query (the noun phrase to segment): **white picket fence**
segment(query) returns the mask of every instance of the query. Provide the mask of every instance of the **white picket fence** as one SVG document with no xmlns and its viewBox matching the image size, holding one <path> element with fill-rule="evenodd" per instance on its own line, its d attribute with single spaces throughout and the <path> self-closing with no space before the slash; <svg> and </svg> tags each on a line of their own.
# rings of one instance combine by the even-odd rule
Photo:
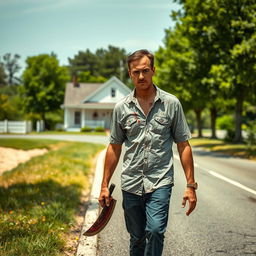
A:
<svg viewBox="0 0 256 256">
<path fill-rule="evenodd" d="M 5 121 L 0 121 L 0 133 L 19 133 L 23 134 L 30 133 L 32 130 L 32 122 L 30 121 L 15 121 L 3 120 Z"/>
</svg>

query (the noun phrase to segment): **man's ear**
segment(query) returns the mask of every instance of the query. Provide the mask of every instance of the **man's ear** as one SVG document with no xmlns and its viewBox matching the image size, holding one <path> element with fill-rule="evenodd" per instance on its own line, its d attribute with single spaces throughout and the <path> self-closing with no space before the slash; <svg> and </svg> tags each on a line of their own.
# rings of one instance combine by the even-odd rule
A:
<svg viewBox="0 0 256 256">
<path fill-rule="evenodd" d="M 131 73 L 130 69 L 128 69 L 128 73 L 130 78 L 131 78 Z"/>
<path fill-rule="evenodd" d="M 155 67 L 153 67 L 152 70 L 155 75 Z"/>
</svg>

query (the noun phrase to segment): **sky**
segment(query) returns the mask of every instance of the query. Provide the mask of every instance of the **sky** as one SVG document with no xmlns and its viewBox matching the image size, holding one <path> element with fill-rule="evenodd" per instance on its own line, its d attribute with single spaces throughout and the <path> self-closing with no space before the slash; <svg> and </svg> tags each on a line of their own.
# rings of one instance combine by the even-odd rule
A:
<svg viewBox="0 0 256 256">
<path fill-rule="evenodd" d="M 33 56 L 44 53 L 49 53 L 54 52 L 57 56 L 61 65 L 68 65 L 68 57 L 72 58 L 80 51 L 84 51 L 88 49 L 93 52 L 99 48 L 107 48 L 109 44 L 124 49 L 129 53 L 139 49 L 145 48 L 153 52 L 157 50 L 161 44 L 162 46 L 165 34 L 164 30 L 174 26 L 174 24 L 170 17 L 172 10 L 177 10 L 181 7 L 170 0 L 0 0 L 0 57 L 6 53 L 19 54 L 21 57 L 19 63 L 24 70 L 25 64 L 25 59 L 29 56 Z"/>
</svg>

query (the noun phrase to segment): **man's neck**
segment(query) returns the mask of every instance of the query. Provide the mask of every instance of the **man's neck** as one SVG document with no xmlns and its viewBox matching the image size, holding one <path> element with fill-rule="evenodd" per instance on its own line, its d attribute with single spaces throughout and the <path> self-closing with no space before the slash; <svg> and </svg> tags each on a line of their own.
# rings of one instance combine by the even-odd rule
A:
<svg viewBox="0 0 256 256">
<path fill-rule="evenodd" d="M 141 99 L 146 101 L 147 100 L 151 99 L 152 97 L 154 98 L 156 94 L 156 89 L 154 85 L 153 86 L 153 82 L 151 87 L 150 85 L 150 88 L 146 90 L 137 90 L 139 89 L 135 88 L 135 96 L 137 99 Z"/>
</svg>

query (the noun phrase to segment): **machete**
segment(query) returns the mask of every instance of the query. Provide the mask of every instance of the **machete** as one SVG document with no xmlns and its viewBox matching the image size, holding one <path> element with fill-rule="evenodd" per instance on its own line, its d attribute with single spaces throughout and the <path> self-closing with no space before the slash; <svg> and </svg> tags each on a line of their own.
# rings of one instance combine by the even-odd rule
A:
<svg viewBox="0 0 256 256">
<path fill-rule="evenodd" d="M 116 204 L 116 200 L 112 198 L 111 198 L 109 206 L 104 206 L 100 214 L 95 222 L 83 235 L 88 236 L 93 236 L 97 234 L 106 226 L 110 219 L 114 210 Z M 110 188 L 109 189 L 110 197 L 115 187 L 115 184 L 111 184 Z"/>
</svg>

